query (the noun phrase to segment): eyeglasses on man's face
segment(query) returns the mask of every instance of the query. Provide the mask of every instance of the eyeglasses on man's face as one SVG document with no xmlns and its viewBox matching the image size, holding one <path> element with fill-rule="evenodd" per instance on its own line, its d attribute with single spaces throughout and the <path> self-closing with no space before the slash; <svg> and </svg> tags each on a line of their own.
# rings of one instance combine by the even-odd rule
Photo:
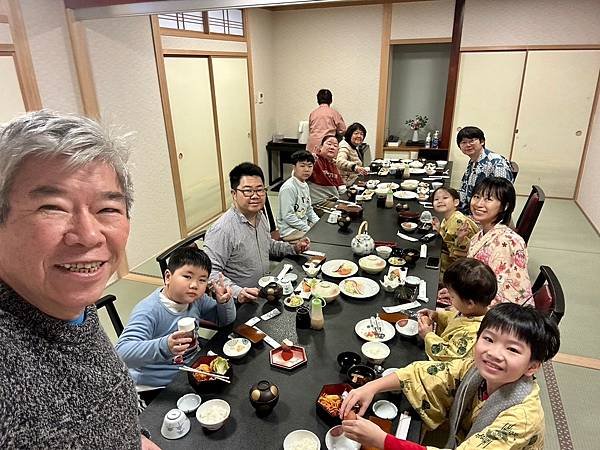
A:
<svg viewBox="0 0 600 450">
<path fill-rule="evenodd" d="M 236 189 L 236 191 L 238 191 L 242 193 L 244 197 L 249 198 L 250 198 L 255 195 L 256 195 L 260 197 L 264 196 L 268 190 L 264 187 L 260 188 L 254 189 L 247 188 L 241 189 Z"/>
<path fill-rule="evenodd" d="M 473 145 L 479 142 L 481 140 L 477 138 L 473 138 L 475 139 L 465 139 L 461 140 L 460 144 L 458 144 L 462 147 L 465 147 L 471 145 Z"/>
</svg>

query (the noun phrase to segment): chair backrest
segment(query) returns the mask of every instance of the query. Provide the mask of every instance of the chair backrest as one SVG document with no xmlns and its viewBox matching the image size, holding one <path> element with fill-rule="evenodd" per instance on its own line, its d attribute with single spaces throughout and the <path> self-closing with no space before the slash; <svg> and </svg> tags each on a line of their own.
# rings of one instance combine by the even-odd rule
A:
<svg viewBox="0 0 600 450">
<path fill-rule="evenodd" d="M 124 327 L 115 306 L 114 302 L 117 300 L 115 295 L 109 294 L 99 299 L 96 303 L 96 309 L 106 308 L 107 312 L 117 336 L 118 338 L 123 331 Z"/>
<path fill-rule="evenodd" d="M 531 235 L 545 201 L 545 194 L 541 187 L 533 184 L 532 190 L 517 221 L 515 230 L 524 240 L 527 244 Z"/>
<path fill-rule="evenodd" d="M 542 265 L 540 268 L 540 272 L 532 287 L 535 308 L 545 313 L 558 325 L 565 313 L 565 300 L 563 291 L 559 281 L 550 267 Z"/>
<path fill-rule="evenodd" d="M 516 179 L 519 172 L 519 164 L 514 161 L 509 161 L 513 178 L 513 184 Z"/>
<path fill-rule="evenodd" d="M 157 256 L 156 259 L 159 265 L 161 273 L 164 278 L 167 267 L 169 257 L 171 256 L 174 251 L 180 248 L 188 247 L 192 246 L 193 247 L 199 248 L 196 242 L 201 239 L 204 239 L 207 230 L 202 230 L 197 232 L 178 242 Z"/>
</svg>

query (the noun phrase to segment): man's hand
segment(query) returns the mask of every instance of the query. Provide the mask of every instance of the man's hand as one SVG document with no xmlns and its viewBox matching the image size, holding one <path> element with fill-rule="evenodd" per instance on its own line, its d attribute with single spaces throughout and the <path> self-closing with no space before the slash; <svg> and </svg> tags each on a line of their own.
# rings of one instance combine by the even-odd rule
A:
<svg viewBox="0 0 600 450">
<path fill-rule="evenodd" d="M 171 352 L 174 356 L 183 355 L 189 347 L 192 340 L 189 336 L 190 331 L 176 331 L 168 336 L 168 347 Z"/>
<path fill-rule="evenodd" d="M 232 297 L 232 292 L 230 287 L 225 285 L 224 277 L 222 273 L 220 273 L 219 278 L 213 285 L 213 289 L 215 293 L 216 301 L 220 304 L 224 304 L 228 302 Z"/>
<path fill-rule="evenodd" d="M 160 447 L 153 442 L 145 436 L 141 435 L 141 449 L 144 450 L 161 450 Z"/>
<path fill-rule="evenodd" d="M 257 288 L 243 288 L 238 295 L 237 300 L 240 304 L 253 302 L 257 301 L 259 293 L 259 289 Z"/>
<path fill-rule="evenodd" d="M 310 248 L 310 239 L 306 237 L 304 237 L 294 244 L 294 251 L 298 254 L 302 253 Z"/>
<path fill-rule="evenodd" d="M 382 430 L 379 426 L 369 420 L 363 418 L 359 416 L 354 420 L 343 420 L 342 425 L 344 434 L 349 438 L 360 443 L 365 447 L 373 447 L 383 449 L 385 445 L 385 440 L 387 436 L 386 432 Z"/>
</svg>

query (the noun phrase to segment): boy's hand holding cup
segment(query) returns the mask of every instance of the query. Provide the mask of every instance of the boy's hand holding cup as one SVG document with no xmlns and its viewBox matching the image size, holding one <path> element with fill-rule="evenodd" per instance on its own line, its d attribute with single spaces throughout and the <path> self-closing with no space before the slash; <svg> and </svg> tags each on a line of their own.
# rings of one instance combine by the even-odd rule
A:
<svg viewBox="0 0 600 450">
<path fill-rule="evenodd" d="M 173 332 L 168 338 L 168 345 L 169 349 L 174 356 L 182 356 L 189 348 L 197 345 L 197 340 L 195 334 L 195 327 L 196 329 L 195 319 L 191 317 L 186 317 L 178 320 L 178 331 Z"/>
</svg>

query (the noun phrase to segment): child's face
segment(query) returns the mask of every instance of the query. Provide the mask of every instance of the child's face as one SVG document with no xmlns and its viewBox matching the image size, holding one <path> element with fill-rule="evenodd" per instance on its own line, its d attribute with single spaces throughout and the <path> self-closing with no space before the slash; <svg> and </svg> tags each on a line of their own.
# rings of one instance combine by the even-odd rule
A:
<svg viewBox="0 0 600 450">
<path fill-rule="evenodd" d="M 449 192 L 443 189 L 439 189 L 435 194 L 433 200 L 433 207 L 436 212 L 444 214 L 450 212 L 454 212 L 459 204 L 459 200 L 452 197 Z"/>
<path fill-rule="evenodd" d="M 489 328 L 483 330 L 475 345 L 474 352 L 475 363 L 481 375 L 485 378 L 488 385 L 488 392 L 493 391 L 506 384 L 515 382 L 524 375 L 531 376 L 540 368 L 540 362 L 531 361 L 531 350 L 528 344 L 511 334 Z"/>
<path fill-rule="evenodd" d="M 191 304 L 205 293 L 209 275 L 206 269 L 191 265 L 184 265 L 171 273 L 168 269 L 165 274 L 165 295 L 174 302 L 182 304 Z"/>
<path fill-rule="evenodd" d="M 303 161 L 295 164 L 294 169 L 294 173 L 295 177 L 302 181 L 306 181 L 311 175 L 313 171 L 313 163 L 307 161 Z"/>
</svg>

